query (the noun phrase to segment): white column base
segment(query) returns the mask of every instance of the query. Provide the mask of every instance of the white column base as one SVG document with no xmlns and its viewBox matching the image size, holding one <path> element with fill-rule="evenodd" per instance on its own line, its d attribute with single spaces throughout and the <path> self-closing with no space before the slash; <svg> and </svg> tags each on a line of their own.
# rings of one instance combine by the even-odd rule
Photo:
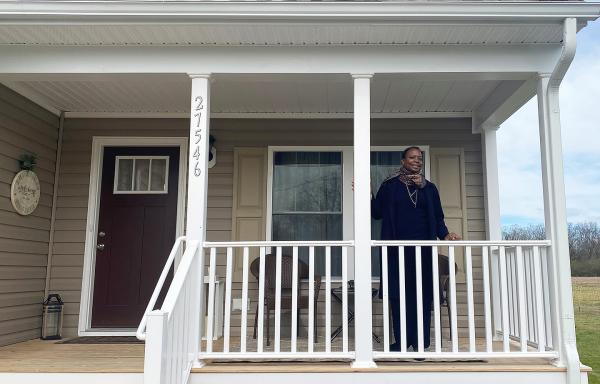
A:
<svg viewBox="0 0 600 384">
<path fill-rule="evenodd" d="M 377 364 L 373 361 L 371 360 L 369 361 L 354 361 L 351 365 L 352 368 L 357 369 L 373 368 L 377 368 Z"/>
</svg>

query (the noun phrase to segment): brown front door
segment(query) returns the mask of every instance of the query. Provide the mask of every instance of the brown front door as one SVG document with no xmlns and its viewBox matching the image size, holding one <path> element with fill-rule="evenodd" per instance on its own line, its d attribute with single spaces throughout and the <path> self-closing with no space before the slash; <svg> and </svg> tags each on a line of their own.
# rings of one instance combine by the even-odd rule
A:
<svg viewBox="0 0 600 384">
<path fill-rule="evenodd" d="M 93 294 L 92 328 L 131 328 L 138 326 L 175 239 L 177 211 L 179 155 L 179 147 L 104 147 L 101 188 Z"/>
</svg>

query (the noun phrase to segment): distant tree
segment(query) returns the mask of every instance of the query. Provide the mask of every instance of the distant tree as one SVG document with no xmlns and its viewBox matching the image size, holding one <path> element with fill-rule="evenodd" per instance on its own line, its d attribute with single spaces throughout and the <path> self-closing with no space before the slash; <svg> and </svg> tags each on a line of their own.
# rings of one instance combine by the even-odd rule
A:
<svg viewBox="0 0 600 384">
<path fill-rule="evenodd" d="M 569 245 L 572 275 L 575 276 L 600 276 L 600 226 L 594 222 L 585 222 L 581 223 L 570 223 L 568 226 L 568 239 Z M 503 228 L 503 238 L 506 240 L 540 240 L 545 239 L 545 230 L 543 225 L 536 224 L 526 225 L 527 226 L 512 225 Z"/>
</svg>

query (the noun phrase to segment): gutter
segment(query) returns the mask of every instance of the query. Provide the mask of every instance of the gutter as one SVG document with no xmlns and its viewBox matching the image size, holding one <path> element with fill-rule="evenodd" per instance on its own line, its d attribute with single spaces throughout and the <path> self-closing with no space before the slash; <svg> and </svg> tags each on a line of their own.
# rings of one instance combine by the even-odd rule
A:
<svg viewBox="0 0 600 384">
<path fill-rule="evenodd" d="M 139 23 L 229 22 L 252 21 L 310 22 L 321 21 L 426 21 L 471 22 L 475 20 L 488 21 L 502 21 L 561 22 L 566 18 L 576 18 L 582 22 L 594 20 L 600 16 L 600 4 L 568 1 L 556 2 L 486 2 L 460 1 L 405 2 L 385 1 L 346 2 L 332 1 L 328 2 L 254 1 L 168 1 L 29 1 L 0 1 L 0 24 L 17 24 L 37 22 L 53 22 L 61 24 L 74 22 Z"/>
<path fill-rule="evenodd" d="M 555 278 L 558 283 L 554 294 L 558 298 L 559 304 L 557 314 L 559 327 L 560 359 L 559 364 L 565 364 L 567 368 L 567 384 L 581 384 L 581 365 L 576 345 L 575 326 L 570 275 L 570 261 L 568 255 L 563 255 L 555 260 L 557 265 L 554 269 Z M 566 18 L 563 25 L 563 48 L 559 59 L 550 75 L 547 90 L 547 97 L 549 104 L 547 120 L 551 121 L 558 112 L 559 104 L 559 87 L 575 55 L 576 45 L 577 21 L 573 18 Z M 553 244 L 557 244 L 556 238 L 552 238 Z"/>
</svg>

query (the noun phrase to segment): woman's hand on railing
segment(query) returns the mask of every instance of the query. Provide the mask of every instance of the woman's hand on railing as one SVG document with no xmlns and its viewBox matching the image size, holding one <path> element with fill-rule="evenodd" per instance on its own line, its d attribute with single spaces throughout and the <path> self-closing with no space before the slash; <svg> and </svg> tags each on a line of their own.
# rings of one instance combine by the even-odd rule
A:
<svg viewBox="0 0 600 384">
<path fill-rule="evenodd" d="M 462 240 L 461 236 L 453 232 L 449 232 L 444 238 L 444 240 L 454 241 L 461 240 Z"/>
</svg>

